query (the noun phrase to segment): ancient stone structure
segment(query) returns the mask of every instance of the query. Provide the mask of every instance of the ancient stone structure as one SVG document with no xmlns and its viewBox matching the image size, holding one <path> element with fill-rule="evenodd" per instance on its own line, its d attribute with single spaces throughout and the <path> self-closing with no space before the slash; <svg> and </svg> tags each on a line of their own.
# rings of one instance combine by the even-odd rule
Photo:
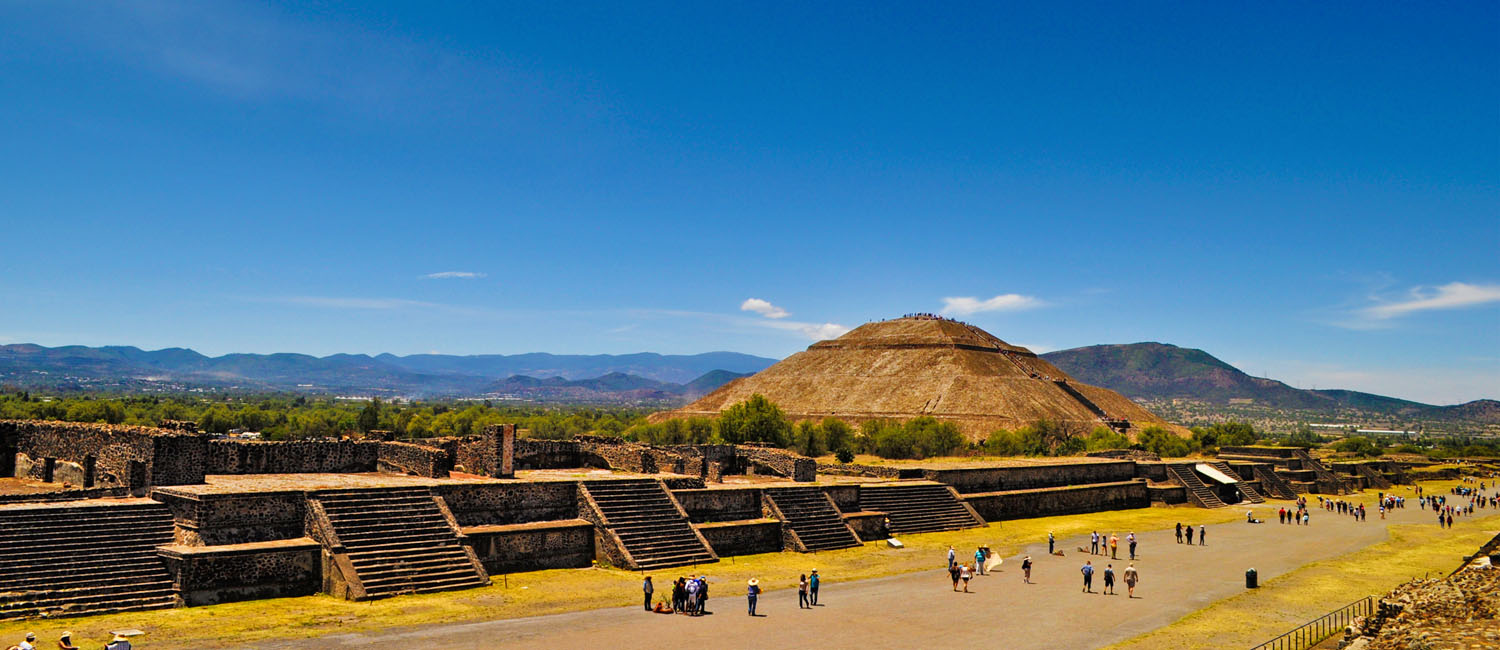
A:
<svg viewBox="0 0 1500 650">
<path fill-rule="evenodd" d="M 972 325 L 930 315 L 869 323 L 833 340 L 821 341 L 753 376 L 737 379 L 680 410 L 653 415 L 656 422 L 670 417 L 711 416 L 755 394 L 764 395 L 796 420 L 837 417 L 852 422 L 883 418 L 906 419 L 926 415 L 953 422 L 972 438 L 980 438 L 999 428 L 1013 429 L 1043 419 L 1071 423 L 1084 432 L 1102 424 L 1124 432 L 1155 424 L 1186 436 L 1188 431 L 1170 424 L 1113 391 L 1078 382 L 1025 348 L 1011 345 Z"/>
<path fill-rule="evenodd" d="M 591 436 L 567 441 L 517 440 L 514 426 L 493 427 L 479 436 L 402 442 L 387 439 L 268 442 L 212 438 L 184 422 L 168 429 L 42 422 L 0 422 L 0 448 L 14 450 L 8 467 L 25 478 L 26 491 L 0 495 L 0 608 L 0 618 L 65 615 L 124 609 L 208 604 L 324 592 L 352 599 L 484 586 L 493 574 L 608 564 L 634 570 L 713 562 L 727 556 L 784 551 L 809 552 L 850 547 L 899 534 L 961 529 L 1008 519 L 1142 507 L 1154 501 L 1186 502 L 1187 487 L 1171 483 L 1175 463 L 1113 459 L 1017 461 L 999 466 L 919 468 L 830 467 L 849 477 L 816 482 L 816 463 L 787 451 L 759 446 L 695 445 L 656 447 Z M 1238 476 L 1216 492 L 1231 501 L 1272 463 L 1213 463 L 1213 474 Z M 516 469 L 559 468 L 564 472 L 515 476 Z M 740 474 L 757 475 L 754 480 L 719 481 Z"/>
<path fill-rule="evenodd" d="M 1359 488 L 1359 484 L 1351 485 L 1335 474 L 1301 448 L 1287 447 L 1242 446 L 1238 447 L 1221 447 L 1218 456 L 1220 460 L 1230 461 L 1232 466 L 1235 461 L 1259 463 L 1270 465 L 1274 474 L 1289 485 L 1296 493 L 1343 494 Z"/>
</svg>

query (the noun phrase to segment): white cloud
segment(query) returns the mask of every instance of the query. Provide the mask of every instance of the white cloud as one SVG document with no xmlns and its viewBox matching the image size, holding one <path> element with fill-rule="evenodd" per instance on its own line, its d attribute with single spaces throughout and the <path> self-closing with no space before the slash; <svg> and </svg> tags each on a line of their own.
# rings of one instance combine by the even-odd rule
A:
<svg viewBox="0 0 1500 650">
<path fill-rule="evenodd" d="M 940 313 L 947 315 L 967 315 L 984 312 L 1003 311 L 1017 311 L 1035 308 L 1040 306 L 1044 303 L 1035 297 L 1016 294 L 1001 294 L 985 300 L 981 300 L 975 297 L 943 297 L 944 306 Z"/>
<path fill-rule="evenodd" d="M 459 271 L 446 271 L 426 274 L 420 277 L 428 279 L 480 279 L 488 276 L 481 272 Z"/>
<path fill-rule="evenodd" d="M 848 327 L 834 323 L 809 323 L 789 321 L 754 321 L 756 324 L 782 330 L 798 332 L 812 340 L 816 341 L 836 338 L 850 331 Z"/>
<path fill-rule="evenodd" d="M 1370 320 L 1387 320 L 1416 312 L 1434 310 L 1462 308 L 1496 302 L 1500 302 L 1500 285 L 1478 285 L 1459 282 L 1454 282 L 1432 289 L 1418 287 L 1411 289 L 1409 300 L 1379 304 L 1361 310 L 1361 314 Z"/>
<path fill-rule="evenodd" d="M 748 311 L 757 313 L 767 318 L 778 319 L 787 317 L 791 314 L 784 309 L 776 306 L 766 300 L 755 298 L 749 298 L 742 303 L 740 307 L 741 311 Z"/>
</svg>

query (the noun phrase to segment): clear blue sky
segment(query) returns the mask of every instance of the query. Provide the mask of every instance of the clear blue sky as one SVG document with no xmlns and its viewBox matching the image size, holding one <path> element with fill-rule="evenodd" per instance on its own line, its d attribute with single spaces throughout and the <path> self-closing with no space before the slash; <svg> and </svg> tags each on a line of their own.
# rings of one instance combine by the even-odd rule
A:
<svg viewBox="0 0 1500 650">
<path fill-rule="evenodd" d="M 340 3 L 22 2 L 0 3 L 0 342 L 191 347 L 204 352 L 686 353 L 731 350 L 781 357 L 841 328 L 914 311 L 945 311 L 1036 350 L 1151 340 L 1202 348 L 1248 371 L 1309 387 L 1349 387 L 1445 404 L 1500 394 L 1500 6 L 1493 3 L 1039 3 L 1033 8 L 951 3 Z"/>
</svg>

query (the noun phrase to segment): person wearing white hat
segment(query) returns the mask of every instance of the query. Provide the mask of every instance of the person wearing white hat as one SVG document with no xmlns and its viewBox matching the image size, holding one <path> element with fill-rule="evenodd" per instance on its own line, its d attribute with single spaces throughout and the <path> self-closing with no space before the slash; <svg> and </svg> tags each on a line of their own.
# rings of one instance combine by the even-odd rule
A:
<svg viewBox="0 0 1500 650">
<path fill-rule="evenodd" d="M 59 650 L 80 650 L 72 644 L 71 637 L 71 632 L 65 631 L 60 637 L 58 643 Z"/>
<path fill-rule="evenodd" d="M 24 640 L 15 647 L 19 650 L 35 650 L 34 643 L 36 638 L 34 633 L 27 633 Z"/>
<path fill-rule="evenodd" d="M 819 575 L 818 570 L 813 568 L 809 577 L 809 602 L 811 606 L 817 606 L 818 602 L 818 597 L 821 579 Z"/>
<path fill-rule="evenodd" d="M 753 617 L 757 616 L 756 611 L 760 589 L 758 579 L 752 578 L 747 581 L 747 594 L 748 612 L 749 616 Z"/>
</svg>

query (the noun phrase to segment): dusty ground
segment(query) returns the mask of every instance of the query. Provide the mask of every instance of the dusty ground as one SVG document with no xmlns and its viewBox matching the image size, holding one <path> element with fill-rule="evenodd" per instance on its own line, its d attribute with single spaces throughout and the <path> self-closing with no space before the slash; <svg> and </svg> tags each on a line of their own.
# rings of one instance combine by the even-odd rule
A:
<svg viewBox="0 0 1500 650">
<path fill-rule="evenodd" d="M 335 649 L 381 644 L 442 647 L 479 647 L 500 642 L 509 648 L 562 648 L 595 646 L 603 640 L 649 639 L 653 648 L 725 647 L 737 639 L 754 639 L 757 646 L 786 648 L 975 647 L 1002 644 L 1010 648 L 1093 648 L 1116 643 L 1166 625 L 1217 600 L 1244 592 L 1244 570 L 1255 567 L 1263 583 L 1311 562 L 1336 557 L 1385 540 L 1388 524 L 1427 523 L 1426 512 L 1413 507 L 1364 522 L 1314 511 L 1310 527 L 1277 524 L 1274 504 L 1256 507 L 1257 516 L 1273 523 L 1254 525 L 1237 522 L 1208 527 L 1208 546 L 1177 545 L 1171 530 L 1139 531 L 1141 558 L 1135 563 L 1143 577 L 1134 600 L 1122 595 L 1102 596 L 1102 575 L 1095 577 L 1094 593 L 1082 593 L 1078 569 L 1087 559 L 1122 570 L 1128 562 L 1077 553 L 1085 538 L 1073 537 L 1059 543 L 1067 557 L 1047 556 L 1044 545 L 1035 545 L 1008 559 L 1000 572 L 973 580 L 970 594 L 953 593 L 943 569 L 842 584 L 836 575 L 827 575 L 819 608 L 799 610 L 794 591 L 785 590 L 763 595 L 758 618 L 746 617 L 743 584 L 712 583 L 711 616 L 696 618 L 647 614 L 635 606 L 531 618 L 426 627 L 260 644 L 244 647 Z M 1036 563 L 1031 586 L 1021 582 L 1019 556 L 1030 553 Z M 762 577 L 762 582 L 795 583 L 796 575 Z M 932 558 L 940 568 L 944 558 Z"/>
</svg>

